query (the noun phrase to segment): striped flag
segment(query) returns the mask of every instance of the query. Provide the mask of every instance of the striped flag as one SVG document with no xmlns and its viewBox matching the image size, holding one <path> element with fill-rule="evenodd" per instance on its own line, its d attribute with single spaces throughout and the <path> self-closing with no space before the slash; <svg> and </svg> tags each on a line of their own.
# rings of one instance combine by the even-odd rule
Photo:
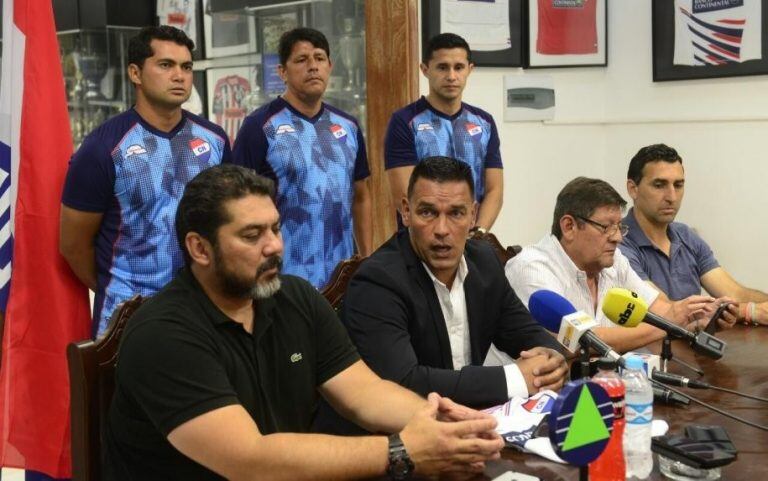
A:
<svg viewBox="0 0 768 481">
<path fill-rule="evenodd" d="M 90 321 L 86 289 L 74 276 L 58 251 L 58 221 L 62 186 L 72 145 L 63 79 L 51 0 L 3 0 L 3 49 L 0 85 L 0 298 L 5 316 L 0 373 L 0 465 L 43 472 L 54 477 L 69 477 L 71 472 L 69 419 L 69 388 L 65 350 L 68 342 L 88 338 Z"/>
</svg>

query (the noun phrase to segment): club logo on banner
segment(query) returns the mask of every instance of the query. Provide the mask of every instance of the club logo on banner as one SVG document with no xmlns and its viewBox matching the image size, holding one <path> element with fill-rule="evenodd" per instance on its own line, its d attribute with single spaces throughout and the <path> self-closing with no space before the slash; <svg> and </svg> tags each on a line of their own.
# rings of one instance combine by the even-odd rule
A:
<svg viewBox="0 0 768 481">
<path fill-rule="evenodd" d="M 565 461 L 578 466 L 585 466 L 597 458 L 603 451 L 609 442 L 613 424 L 613 405 L 607 392 L 602 387 L 595 383 L 583 380 L 570 382 L 564 387 L 559 396 L 555 401 L 549 419 L 550 426 L 549 437 L 556 454 Z"/>
<path fill-rule="evenodd" d="M 525 402 L 522 406 L 523 408 L 532 413 L 537 414 L 550 411 L 553 404 L 555 400 L 555 398 L 549 395 L 545 394 L 537 399 L 536 398 L 532 398 Z"/>
</svg>

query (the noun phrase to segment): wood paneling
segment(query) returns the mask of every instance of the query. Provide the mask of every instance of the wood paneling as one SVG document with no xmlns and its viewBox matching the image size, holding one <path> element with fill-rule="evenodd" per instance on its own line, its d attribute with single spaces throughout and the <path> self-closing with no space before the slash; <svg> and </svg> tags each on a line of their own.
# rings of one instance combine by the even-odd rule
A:
<svg viewBox="0 0 768 481">
<path fill-rule="evenodd" d="M 368 155 L 371 172 L 371 187 L 373 200 L 374 246 L 378 246 L 391 236 L 395 229 L 395 213 L 392 205 L 388 179 L 384 169 L 383 144 L 388 121 L 394 111 L 415 100 L 418 95 L 419 60 L 418 55 L 418 0 L 366 0 L 366 54 L 367 76 L 367 129 Z"/>
</svg>

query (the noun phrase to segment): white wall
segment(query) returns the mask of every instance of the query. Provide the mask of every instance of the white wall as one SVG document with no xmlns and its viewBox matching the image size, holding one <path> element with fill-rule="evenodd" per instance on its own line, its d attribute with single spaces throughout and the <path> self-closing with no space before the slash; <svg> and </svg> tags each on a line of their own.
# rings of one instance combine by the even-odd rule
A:
<svg viewBox="0 0 768 481">
<path fill-rule="evenodd" d="M 653 83 L 651 57 L 651 2 L 647 0 L 610 1 L 608 24 L 608 68 L 522 69 L 475 68 L 465 92 L 465 100 L 489 111 L 497 119 L 505 165 L 505 192 L 504 207 L 494 229 L 504 243 L 530 244 L 549 231 L 556 194 L 566 182 L 579 175 L 604 178 L 629 200 L 625 188 L 626 170 L 629 160 L 639 148 L 650 143 L 663 142 L 675 147 L 683 157 L 686 170 L 686 196 L 678 219 L 695 227 L 711 245 L 720 262 L 742 283 L 768 291 L 768 189 L 765 185 L 768 170 L 768 76 Z M 557 107 L 555 120 L 551 122 L 503 123 L 503 75 L 528 73 L 552 75 L 555 83 Z M 422 77 L 421 90 L 426 93 L 427 85 Z"/>
</svg>

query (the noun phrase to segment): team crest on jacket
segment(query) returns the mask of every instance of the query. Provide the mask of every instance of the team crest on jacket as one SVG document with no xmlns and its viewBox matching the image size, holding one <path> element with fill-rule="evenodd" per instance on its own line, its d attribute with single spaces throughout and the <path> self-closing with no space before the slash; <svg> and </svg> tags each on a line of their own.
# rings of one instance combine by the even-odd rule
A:
<svg viewBox="0 0 768 481">
<path fill-rule="evenodd" d="M 210 155 L 211 148 L 209 143 L 199 138 L 195 138 L 188 143 L 190 147 L 195 156 L 199 158 L 201 157 L 206 161 Z"/>
<path fill-rule="evenodd" d="M 482 133 L 482 127 L 473 123 L 467 121 L 466 125 L 466 129 L 469 135 L 472 136 L 478 135 L 478 134 Z"/>
<path fill-rule="evenodd" d="M 346 137 L 347 133 L 342 126 L 341 126 L 337 124 L 333 124 L 330 128 L 330 130 L 333 136 L 337 139 L 342 139 L 345 135 Z"/>
<path fill-rule="evenodd" d="M 143 154 L 147 152 L 145 148 L 142 146 L 138 144 L 133 144 L 127 148 L 125 152 L 125 158 L 135 155 Z"/>
</svg>

